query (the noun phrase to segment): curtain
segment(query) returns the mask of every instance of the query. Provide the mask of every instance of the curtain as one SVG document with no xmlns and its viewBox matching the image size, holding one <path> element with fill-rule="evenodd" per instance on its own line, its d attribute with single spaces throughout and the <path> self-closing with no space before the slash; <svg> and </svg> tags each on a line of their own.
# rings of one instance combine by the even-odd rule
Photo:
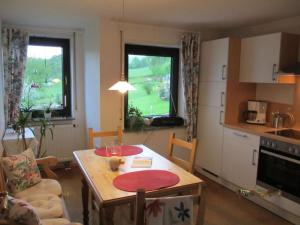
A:
<svg viewBox="0 0 300 225">
<path fill-rule="evenodd" d="M 27 55 L 27 46 L 29 41 L 29 37 L 28 33 L 19 29 L 11 28 L 3 28 L 2 31 L 3 62 L 4 66 L 4 91 L 5 89 L 4 98 L 4 104 L 6 124 L 13 124 L 18 116 L 19 112 L 19 107 L 22 95 L 24 74 Z"/>
<path fill-rule="evenodd" d="M 198 105 L 198 87 L 200 71 L 200 35 L 193 33 L 187 33 L 183 35 L 181 42 L 181 61 L 184 92 L 185 102 L 185 111 L 187 119 L 187 140 L 191 142 L 191 139 L 196 137 L 197 133 L 197 115 L 198 109 L 197 111 Z"/>
</svg>

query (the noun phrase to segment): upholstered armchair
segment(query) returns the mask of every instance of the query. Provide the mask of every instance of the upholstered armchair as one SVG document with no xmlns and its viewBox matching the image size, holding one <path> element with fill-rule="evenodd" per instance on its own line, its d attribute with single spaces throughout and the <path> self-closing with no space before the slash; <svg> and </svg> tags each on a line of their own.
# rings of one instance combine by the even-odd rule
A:
<svg viewBox="0 0 300 225">
<path fill-rule="evenodd" d="M 11 193 L 14 197 L 9 197 L 10 194 L 7 192 L 7 188 L 9 180 L 3 168 L 3 162 L 6 157 L 1 157 L 0 172 L 0 210 L 2 217 L 0 215 L 0 225 L 7 224 L 20 225 L 15 221 L 19 221 L 19 217 L 26 218 L 27 223 L 22 223 L 22 225 L 31 225 L 35 224 L 48 225 L 81 225 L 77 223 L 71 223 L 68 218 L 68 213 L 67 213 L 62 194 L 62 188 L 59 182 L 57 181 L 58 177 L 50 168 L 58 164 L 57 157 L 49 156 L 44 158 L 34 159 L 36 163 L 39 167 L 43 176 L 39 182 L 23 190 L 16 193 Z"/>
</svg>

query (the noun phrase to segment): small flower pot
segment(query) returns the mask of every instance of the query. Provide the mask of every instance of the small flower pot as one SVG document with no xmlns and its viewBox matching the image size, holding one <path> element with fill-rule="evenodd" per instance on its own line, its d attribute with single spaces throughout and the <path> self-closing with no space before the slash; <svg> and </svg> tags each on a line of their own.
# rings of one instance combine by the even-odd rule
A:
<svg viewBox="0 0 300 225">
<path fill-rule="evenodd" d="M 44 112 L 44 118 L 47 119 L 51 119 L 51 112 L 46 113 L 48 112 Z"/>
</svg>

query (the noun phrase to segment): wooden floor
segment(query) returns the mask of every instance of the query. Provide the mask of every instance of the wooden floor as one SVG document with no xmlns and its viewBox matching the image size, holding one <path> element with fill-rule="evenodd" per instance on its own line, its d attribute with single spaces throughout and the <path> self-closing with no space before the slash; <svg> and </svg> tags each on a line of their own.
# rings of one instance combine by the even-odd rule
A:
<svg viewBox="0 0 300 225">
<path fill-rule="evenodd" d="M 200 177 L 208 182 L 208 189 L 205 219 L 205 225 L 289 225 L 290 223 L 283 219 L 273 214 L 267 210 L 243 198 L 239 198 L 236 194 L 222 186 L 206 178 Z M 80 172 L 78 168 L 73 168 L 69 170 L 62 169 L 57 171 L 60 178 L 60 181 L 63 187 L 64 196 L 71 219 L 76 222 L 82 222 L 81 188 Z M 128 207 L 124 206 L 116 211 L 115 218 L 115 225 L 129 225 L 130 221 L 128 217 Z M 97 221 L 94 220 L 89 224 L 93 225 L 97 225 Z"/>
</svg>

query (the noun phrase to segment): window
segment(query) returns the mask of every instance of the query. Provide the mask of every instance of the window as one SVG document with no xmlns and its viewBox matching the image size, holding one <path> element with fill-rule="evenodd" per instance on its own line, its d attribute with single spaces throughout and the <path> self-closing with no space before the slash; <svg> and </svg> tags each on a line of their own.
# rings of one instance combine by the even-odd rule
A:
<svg viewBox="0 0 300 225">
<path fill-rule="evenodd" d="M 125 111 L 127 114 L 128 106 L 133 106 L 139 108 L 145 117 L 160 116 L 175 116 L 177 111 L 178 74 L 179 70 L 179 48 L 168 48 L 148 46 L 125 44 L 125 69 L 128 81 L 134 86 L 136 90 L 128 92 L 125 98 Z"/>
<path fill-rule="evenodd" d="M 42 117 L 42 111 L 51 104 L 51 108 L 53 117 L 66 117 L 71 116 L 71 99 L 70 64 L 70 40 L 66 39 L 39 37 L 30 37 L 29 41 L 29 45 L 27 49 L 27 61 L 25 70 L 24 83 L 21 104 L 21 108 L 26 109 L 30 108 L 33 113 L 33 117 Z"/>
</svg>

